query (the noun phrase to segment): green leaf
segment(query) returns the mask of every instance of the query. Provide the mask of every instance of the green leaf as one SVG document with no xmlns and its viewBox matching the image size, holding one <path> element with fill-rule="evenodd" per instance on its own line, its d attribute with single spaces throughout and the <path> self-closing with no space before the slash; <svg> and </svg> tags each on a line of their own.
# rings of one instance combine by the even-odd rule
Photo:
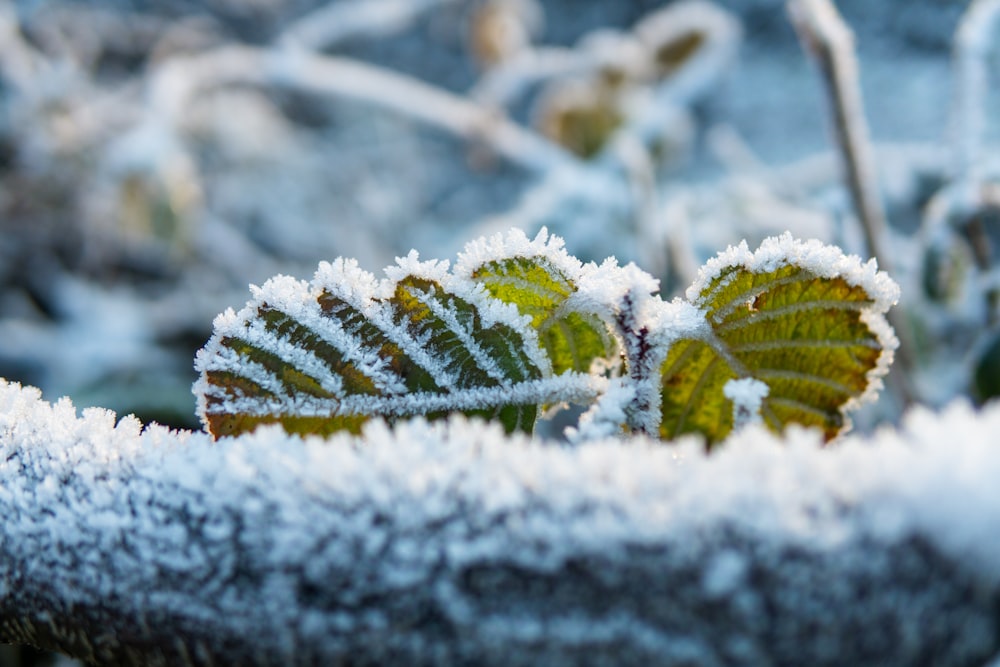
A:
<svg viewBox="0 0 1000 667">
<path fill-rule="evenodd" d="M 582 268 L 562 251 L 561 240 L 548 238 L 544 230 L 530 243 L 518 232 L 513 233 L 504 241 L 498 241 L 500 256 L 469 268 L 471 280 L 483 285 L 494 298 L 515 306 L 521 314 L 527 316 L 551 362 L 553 373 L 557 375 L 569 371 L 588 373 L 596 359 L 612 359 L 616 353 L 616 345 L 606 322 L 595 313 L 581 309 L 573 296 L 579 291 L 576 279 Z"/>
<path fill-rule="evenodd" d="M 846 258 L 836 249 L 816 243 L 801 243 L 787 236 L 767 241 L 754 256 L 743 246 L 720 257 L 706 272 L 706 276 L 688 296 L 702 310 L 709 326 L 707 335 L 690 336 L 674 342 L 660 368 L 661 394 L 659 431 L 662 438 L 671 439 L 685 433 L 701 433 L 711 446 L 726 437 L 733 427 L 733 404 L 723 393 L 729 380 L 750 378 L 764 383 L 769 390 L 760 407 L 760 415 L 769 427 L 779 432 L 790 422 L 819 428 L 828 440 L 836 436 L 850 423 L 845 413 L 877 389 L 890 361 L 897 341 L 882 315 L 898 296 L 898 288 L 871 264 L 862 266 L 856 258 Z"/>
<path fill-rule="evenodd" d="M 455 411 L 500 421 L 508 431 L 533 429 L 539 404 L 554 390 L 537 384 L 550 368 L 533 335 L 510 308 L 491 303 L 474 285 L 456 280 L 432 263 L 420 264 L 414 259 L 404 260 L 397 282 L 380 285 L 349 261 L 322 266 L 312 286 L 280 276 L 267 282 L 240 313 L 229 311 L 216 320 L 215 333 L 195 362 L 202 376 L 195 388 L 203 421 L 214 436 L 235 435 L 268 423 L 280 423 L 288 432 L 325 435 L 342 430 L 357 432 L 373 415 L 393 420 L 420 414 L 432 419 Z"/>
</svg>

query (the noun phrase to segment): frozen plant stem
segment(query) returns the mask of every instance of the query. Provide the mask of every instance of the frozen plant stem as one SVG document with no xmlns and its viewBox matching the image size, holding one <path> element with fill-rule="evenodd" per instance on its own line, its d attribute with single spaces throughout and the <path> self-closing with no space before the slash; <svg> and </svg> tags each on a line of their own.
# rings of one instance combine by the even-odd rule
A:
<svg viewBox="0 0 1000 667">
<path fill-rule="evenodd" d="M 978 214 L 989 208 L 996 208 L 994 188 L 983 182 L 981 149 L 985 134 L 989 88 L 989 59 L 994 50 L 993 38 L 1000 23 L 1000 0 L 975 0 L 963 15 L 955 35 L 953 60 L 955 83 L 955 95 L 950 128 L 954 147 L 954 184 L 948 213 L 956 209 L 962 212 L 965 218 L 971 218 L 967 224 L 969 239 L 980 268 L 987 269 L 992 255 L 988 236 L 982 232 Z"/>
<path fill-rule="evenodd" d="M 836 139 L 842 158 L 851 198 L 870 253 L 877 259 L 880 269 L 893 274 L 893 266 L 886 248 L 886 216 L 879 193 L 874 156 L 864 112 L 853 33 L 839 13 L 832 0 L 789 0 L 787 6 L 789 15 L 805 51 L 815 59 L 821 71 L 832 109 Z M 909 379 L 914 364 L 911 355 L 913 337 L 905 318 L 894 312 L 889 316 L 901 343 L 896 353 L 902 372 L 889 376 L 905 405 L 915 402 Z"/>
<path fill-rule="evenodd" d="M 653 345 L 651 339 L 652 334 L 648 326 L 639 322 L 635 291 L 629 291 L 623 296 L 620 307 L 615 319 L 615 324 L 624 346 L 625 355 L 628 362 L 628 373 L 636 392 L 626 411 L 628 426 L 633 432 L 656 436 L 658 431 L 649 418 L 655 401 L 655 392 L 651 390 L 652 369 L 649 368 Z"/>
<path fill-rule="evenodd" d="M 892 269 L 884 248 L 886 224 L 884 210 L 879 196 L 872 149 L 862 103 L 853 33 L 843 20 L 831 0 L 790 0 L 788 10 L 803 47 L 816 61 L 820 67 L 832 107 L 836 137 L 842 157 L 852 199 L 858 218 L 862 225 L 870 253 L 877 258 L 881 269 L 891 273 Z"/>
</svg>

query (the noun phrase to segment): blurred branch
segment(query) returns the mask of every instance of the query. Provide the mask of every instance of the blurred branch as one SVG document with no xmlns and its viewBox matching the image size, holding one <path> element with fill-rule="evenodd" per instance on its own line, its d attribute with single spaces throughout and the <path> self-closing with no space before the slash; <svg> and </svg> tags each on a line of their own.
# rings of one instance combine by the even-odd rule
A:
<svg viewBox="0 0 1000 667">
<path fill-rule="evenodd" d="M 459 0 L 350 0 L 329 3 L 305 15 L 286 28 L 277 41 L 278 46 L 300 48 L 318 51 L 332 47 L 347 40 L 357 38 L 382 38 L 396 34 L 412 26 L 413 21 L 427 12 L 444 6 L 458 4 Z"/>
<path fill-rule="evenodd" d="M 199 92 L 227 85 L 280 86 L 324 96 L 344 97 L 369 103 L 398 113 L 467 140 L 483 144 L 512 162 L 529 170 L 545 172 L 562 167 L 574 168 L 576 160 L 571 154 L 534 133 L 468 100 L 416 79 L 372 65 L 345 58 L 318 55 L 296 49 L 270 50 L 239 46 L 231 46 L 195 56 L 173 59 L 155 72 L 150 88 L 150 105 L 152 112 L 172 124 L 176 124 Z"/>
<path fill-rule="evenodd" d="M 877 259 L 880 269 L 894 274 L 894 266 L 887 248 L 887 221 L 876 174 L 875 158 L 864 113 L 853 33 L 838 12 L 832 0 L 788 0 L 788 11 L 804 49 L 816 60 L 823 75 L 833 114 L 836 139 L 842 156 L 851 198 L 870 253 Z M 893 383 L 905 406 L 915 401 L 912 377 L 915 366 L 915 338 L 904 311 L 896 309 L 888 316 L 901 342 L 895 356 L 902 372 L 890 374 L 889 381 Z"/>
<path fill-rule="evenodd" d="M 986 127 L 987 101 L 989 90 L 989 57 L 996 49 L 995 37 L 1000 17 L 1000 0 L 974 0 L 963 15 L 955 35 L 953 56 L 956 87 L 951 128 L 956 151 L 955 162 L 957 177 L 977 181 Z"/>
<path fill-rule="evenodd" d="M 0 63 L 1 73 L 5 80 L 24 90 L 28 87 L 43 65 L 43 58 L 24 40 L 16 14 L 16 7 L 8 0 L 1 0 L 0 5 Z"/>
<path fill-rule="evenodd" d="M 501 108 L 509 106 L 530 87 L 540 82 L 553 78 L 571 76 L 592 72 L 599 64 L 590 55 L 575 49 L 555 47 L 536 47 L 524 49 L 486 71 L 469 93 L 470 97 L 487 106 Z"/>
<path fill-rule="evenodd" d="M 804 48 L 817 62 L 823 75 L 833 114 L 836 138 L 843 158 L 849 189 L 858 218 L 864 232 L 869 251 L 877 258 L 881 269 L 892 272 L 892 265 L 886 247 L 886 219 L 877 180 L 874 155 L 864 114 L 853 33 L 840 16 L 831 0 L 789 0 L 788 7 L 789 13 Z"/>
</svg>

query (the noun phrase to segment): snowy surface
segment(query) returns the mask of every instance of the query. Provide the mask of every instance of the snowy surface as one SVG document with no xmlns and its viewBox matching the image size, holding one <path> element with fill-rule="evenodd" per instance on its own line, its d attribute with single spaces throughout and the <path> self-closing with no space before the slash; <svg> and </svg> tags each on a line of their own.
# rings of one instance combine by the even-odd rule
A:
<svg viewBox="0 0 1000 667">
<path fill-rule="evenodd" d="M 1000 652 L 995 600 L 1000 596 L 1000 405 L 976 412 L 959 402 L 940 414 L 916 409 L 898 430 L 845 439 L 824 449 L 817 434 L 791 430 L 783 440 L 749 426 L 710 456 L 693 439 L 674 446 L 610 439 L 573 448 L 518 437 L 506 440 L 498 428 L 464 420 L 369 427 L 363 438 L 297 439 L 271 427 L 242 438 L 213 441 L 204 433 L 172 432 L 92 408 L 79 416 L 68 400 L 44 403 L 35 389 L 0 383 L 0 609 L 6 619 L 0 635 L 17 639 L 40 627 L 58 638 L 93 622 L 125 642 L 184 635 L 189 656 L 211 654 L 230 638 L 251 639 L 263 662 L 304 665 L 322 655 L 443 662 L 477 658 L 483 664 L 529 664 L 543 657 L 553 663 L 597 664 L 613 649 L 624 664 L 689 655 L 686 664 L 764 664 L 790 654 L 774 633 L 799 632 L 797 655 L 836 665 L 838 655 L 884 640 L 886 622 L 902 637 L 880 664 L 910 664 L 928 650 L 943 664 L 969 664 Z M 634 577 L 657 575 L 640 586 L 653 596 L 640 604 L 631 599 Z M 116 644 L 89 629 L 98 655 Z"/>
</svg>

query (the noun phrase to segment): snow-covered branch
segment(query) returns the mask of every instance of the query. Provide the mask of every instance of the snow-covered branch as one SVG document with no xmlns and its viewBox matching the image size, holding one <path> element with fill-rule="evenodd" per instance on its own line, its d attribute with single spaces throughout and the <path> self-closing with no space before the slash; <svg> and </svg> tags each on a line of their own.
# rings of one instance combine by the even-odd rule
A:
<svg viewBox="0 0 1000 667">
<path fill-rule="evenodd" d="M 576 164 L 571 155 L 537 135 L 469 101 L 411 77 L 351 59 L 320 55 L 299 49 L 265 50 L 242 46 L 229 46 L 191 57 L 174 59 L 158 71 L 151 84 L 150 101 L 152 108 L 171 122 L 178 122 L 191 100 L 199 93 L 215 87 L 238 84 L 281 86 L 319 95 L 344 96 L 397 112 L 469 140 L 480 142 L 525 168 L 543 171 Z"/>
<path fill-rule="evenodd" d="M 845 177 L 869 250 L 878 260 L 884 270 L 891 270 L 890 255 L 886 248 L 886 215 L 880 196 L 877 182 L 874 156 L 864 111 L 859 78 L 859 68 L 854 45 L 854 35 L 849 26 L 844 22 L 832 0 L 791 0 L 788 4 L 789 14 L 804 46 L 818 62 L 829 95 L 837 143 L 844 160 Z"/>
<path fill-rule="evenodd" d="M 369 428 L 364 439 L 299 440 L 272 429 L 214 442 L 205 434 L 168 432 L 97 409 L 77 413 L 66 399 L 50 406 L 33 390 L 3 383 L 0 397 L 0 641 L 42 645 L 102 664 L 497 664 L 687 664 L 982 664 L 1000 652 L 1000 497 L 999 407 L 977 414 L 961 404 L 940 415 L 912 412 L 900 431 L 846 440 L 824 449 L 813 434 L 793 430 L 783 442 L 750 427 L 708 457 L 693 440 L 674 446 L 613 440 L 572 448 L 501 435 L 499 429 L 461 420 Z"/>
</svg>

